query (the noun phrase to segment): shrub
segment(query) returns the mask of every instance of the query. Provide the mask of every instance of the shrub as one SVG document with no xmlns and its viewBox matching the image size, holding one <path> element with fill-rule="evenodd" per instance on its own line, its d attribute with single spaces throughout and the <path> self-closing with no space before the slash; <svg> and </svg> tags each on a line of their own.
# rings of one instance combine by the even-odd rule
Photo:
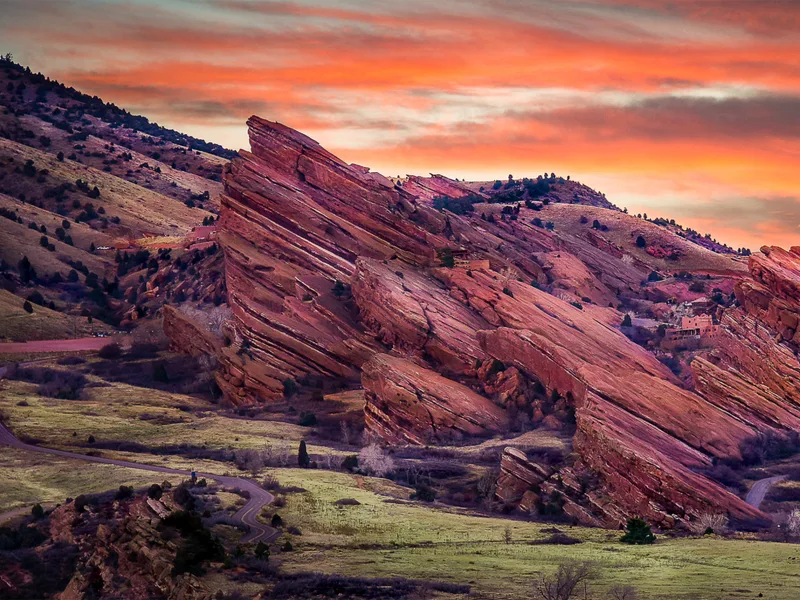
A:
<svg viewBox="0 0 800 600">
<path fill-rule="evenodd" d="M 129 486 L 121 485 L 118 490 L 115 496 L 116 500 L 122 500 L 127 499 L 132 497 L 134 492 L 133 488 Z"/>
<path fill-rule="evenodd" d="M 625 314 L 625 315 L 622 322 L 622 327 L 631 327 L 632 325 L 632 320 L 629 314 Z"/>
<path fill-rule="evenodd" d="M 663 279 L 656 271 L 652 271 L 648 276 L 648 281 L 653 282 L 661 281 Z"/>
<path fill-rule="evenodd" d="M 701 293 L 705 292 L 705 286 L 703 282 L 699 281 L 695 281 L 690 284 L 688 290 L 697 293 Z"/>
<path fill-rule="evenodd" d="M 287 378 L 282 382 L 283 388 L 284 397 L 290 398 L 297 394 L 299 390 L 296 383 L 293 379 Z"/>
<path fill-rule="evenodd" d="M 585 563 L 580 564 L 571 562 L 560 565 L 554 575 L 550 576 L 541 575 L 534 585 L 534 598 L 542 600 L 569 600 L 573 598 L 577 598 L 581 588 L 584 588 L 584 597 L 586 583 L 592 575 L 589 565 Z"/>
<path fill-rule="evenodd" d="M 298 424 L 301 426 L 308 427 L 313 426 L 317 424 L 317 418 L 315 413 L 311 412 L 302 412 Z"/>
<path fill-rule="evenodd" d="M 720 534 L 726 531 L 728 524 L 728 519 L 726 515 L 719 513 L 703 513 L 694 521 L 689 525 L 694 533 L 703 535 L 713 533 Z"/>
<path fill-rule="evenodd" d="M 425 502 L 431 502 L 435 501 L 436 495 L 436 491 L 429 486 L 424 484 L 421 484 L 416 487 L 414 492 L 411 497 L 412 500 L 419 500 Z"/>
<path fill-rule="evenodd" d="M 651 532 L 651 527 L 642 518 L 632 518 L 628 520 L 626 527 L 626 532 L 620 540 L 624 543 L 635 545 L 646 545 L 654 543 L 655 539 L 655 535 Z"/>
<path fill-rule="evenodd" d="M 147 493 L 148 497 L 153 499 L 158 500 L 162 497 L 163 491 L 160 485 L 156 484 L 152 484 L 148 489 Z"/>
<path fill-rule="evenodd" d="M 66 356 L 58 359 L 57 364 L 67 366 L 71 366 L 81 364 L 85 364 L 86 360 L 78 356 Z"/>
<path fill-rule="evenodd" d="M 641 235 L 639 235 L 636 239 L 636 246 L 640 248 L 645 248 L 646 246 L 646 242 L 645 238 Z"/>
<path fill-rule="evenodd" d="M 395 467 L 393 459 L 384 453 L 383 449 L 377 443 L 372 443 L 361 450 L 358 458 L 358 462 L 362 470 L 369 474 L 379 477 L 383 477 L 393 472 Z"/>
<path fill-rule="evenodd" d="M 276 512 L 271 519 L 270 523 L 273 528 L 281 528 L 283 525 L 283 520 Z"/>
<path fill-rule="evenodd" d="M 31 513 L 34 519 L 38 520 L 44 518 L 44 510 L 40 503 L 36 503 L 32 508 Z"/>
<path fill-rule="evenodd" d="M 358 456 L 354 455 L 349 455 L 345 457 L 342 463 L 342 469 L 348 471 L 352 472 L 358 469 L 359 464 L 359 460 Z"/>
<path fill-rule="evenodd" d="M 157 343 L 147 342 L 134 342 L 126 354 L 126 358 L 134 359 L 149 358 L 155 357 L 158 353 L 159 349 Z"/>
<path fill-rule="evenodd" d="M 262 560 L 268 560 L 270 555 L 269 546 L 262 541 L 259 541 L 254 550 L 254 555 L 258 558 Z"/>
<path fill-rule="evenodd" d="M 298 452 L 298 465 L 302 468 L 308 468 L 310 464 L 310 458 L 308 454 L 305 440 L 301 440 L 299 445 Z"/>
<path fill-rule="evenodd" d="M 23 307 L 24 311 L 30 314 L 34 313 L 33 312 L 33 308 L 31 302 L 26 300 L 23 305 Z"/>
<path fill-rule="evenodd" d="M 116 359 L 120 357 L 122 353 L 121 345 L 112 342 L 103 346 L 98 353 L 99 357 L 105 359 Z"/>
</svg>

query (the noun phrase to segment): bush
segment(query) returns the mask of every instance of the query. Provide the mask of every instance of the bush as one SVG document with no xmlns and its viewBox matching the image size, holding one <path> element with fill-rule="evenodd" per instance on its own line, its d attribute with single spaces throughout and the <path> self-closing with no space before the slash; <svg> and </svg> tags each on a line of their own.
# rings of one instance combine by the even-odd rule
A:
<svg viewBox="0 0 800 600">
<path fill-rule="evenodd" d="M 342 463 L 342 469 L 351 472 L 353 472 L 358 469 L 359 463 L 358 456 L 354 455 L 349 455 L 345 457 Z"/>
<path fill-rule="evenodd" d="M 358 462 L 362 470 L 369 474 L 379 477 L 384 477 L 393 472 L 395 467 L 393 459 L 385 453 L 381 447 L 377 444 L 373 443 L 363 448 L 359 454 Z"/>
<path fill-rule="evenodd" d="M 37 520 L 44 518 L 44 510 L 42 506 L 38 503 L 32 507 L 31 513 L 34 519 Z"/>
<path fill-rule="evenodd" d="M 134 359 L 151 358 L 155 357 L 158 353 L 159 349 L 157 344 L 149 342 L 134 342 L 126 354 L 126 358 Z"/>
<path fill-rule="evenodd" d="M 642 518 L 632 518 L 628 520 L 626 527 L 626 532 L 622 537 L 620 541 L 624 543 L 635 545 L 648 545 L 654 543 L 655 539 L 655 535 L 651 532 L 651 528 Z"/>
<path fill-rule="evenodd" d="M 80 364 L 85 364 L 86 360 L 78 356 L 66 356 L 58 359 L 57 364 L 67 366 L 72 366 Z"/>
<path fill-rule="evenodd" d="M 31 302 L 30 302 L 26 300 L 23 305 L 23 310 L 28 313 L 31 314 L 33 313 L 33 308 Z"/>
<path fill-rule="evenodd" d="M 99 357 L 107 360 L 119 358 L 122 354 L 122 350 L 120 345 L 112 342 L 103 346 L 98 352 Z"/>
<path fill-rule="evenodd" d="M 84 512 L 85 508 L 89 503 L 89 498 L 85 495 L 80 495 L 74 499 L 74 504 L 75 510 L 79 513 Z"/>
<path fill-rule="evenodd" d="M 641 235 L 639 235 L 636 239 L 636 246 L 640 248 L 645 248 L 646 246 L 646 242 L 645 238 Z"/>
<path fill-rule="evenodd" d="M 156 484 L 152 484 L 148 489 L 147 493 L 148 497 L 152 499 L 159 500 L 163 495 L 163 491 L 160 485 Z"/>
<path fill-rule="evenodd" d="M 305 440 L 301 440 L 299 445 L 298 452 L 298 465 L 302 468 L 308 468 L 310 465 L 310 458 L 308 454 Z"/>
<path fill-rule="evenodd" d="M 116 500 L 122 500 L 127 499 L 132 497 L 134 492 L 133 488 L 129 486 L 121 485 L 118 490 L 115 496 Z"/>
<path fill-rule="evenodd" d="M 284 397 L 288 398 L 292 397 L 298 393 L 299 389 L 296 383 L 293 379 L 288 378 L 283 381 L 283 387 Z"/>
<path fill-rule="evenodd" d="M 411 497 L 412 500 L 419 500 L 425 502 L 431 502 L 435 501 L 436 495 L 436 491 L 429 486 L 424 484 L 421 484 L 416 487 L 414 492 Z"/>
<path fill-rule="evenodd" d="M 314 412 L 302 412 L 298 424 L 306 427 L 313 426 L 317 424 L 317 418 Z"/>
<path fill-rule="evenodd" d="M 274 514 L 270 522 L 271 526 L 274 528 L 281 528 L 283 525 L 283 521 L 281 517 L 276 513 L 277 514 Z"/>
<path fill-rule="evenodd" d="M 269 546 L 262 541 L 259 541 L 254 550 L 254 555 L 258 558 L 262 560 L 268 560 L 270 555 Z"/>
</svg>

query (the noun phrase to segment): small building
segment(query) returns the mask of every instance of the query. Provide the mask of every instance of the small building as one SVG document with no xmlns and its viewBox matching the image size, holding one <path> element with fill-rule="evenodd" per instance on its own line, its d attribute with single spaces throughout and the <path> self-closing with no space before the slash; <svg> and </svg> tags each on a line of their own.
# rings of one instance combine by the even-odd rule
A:
<svg viewBox="0 0 800 600">
<path fill-rule="evenodd" d="M 678 328 L 668 328 L 665 332 L 665 336 L 661 344 L 664 349 L 693 349 L 710 346 L 714 345 L 719 335 L 719 326 L 714 324 L 711 315 L 699 315 L 691 317 L 681 317 L 681 326 Z"/>
</svg>

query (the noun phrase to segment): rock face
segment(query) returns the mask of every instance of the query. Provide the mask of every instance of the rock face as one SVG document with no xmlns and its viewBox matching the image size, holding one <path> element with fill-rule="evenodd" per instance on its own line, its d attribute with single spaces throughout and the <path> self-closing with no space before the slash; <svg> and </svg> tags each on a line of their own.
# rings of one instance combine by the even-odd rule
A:
<svg viewBox="0 0 800 600">
<path fill-rule="evenodd" d="M 433 371 L 421 367 L 408 360 L 379 353 L 362 366 L 362 381 L 365 392 L 365 419 L 368 430 L 381 436 L 384 440 L 394 443 L 407 442 L 421 444 L 459 440 L 467 436 L 484 435 L 502 430 L 506 420 L 504 411 L 489 400 L 465 386 L 444 377 Z"/>
<path fill-rule="evenodd" d="M 357 164 L 349 166 L 297 131 L 254 117 L 249 122 L 252 152 L 242 151 L 227 170 L 218 233 L 225 256 L 226 285 L 233 315 L 232 346 L 219 349 L 222 366 L 220 384 L 229 400 L 239 405 L 281 397 L 284 380 L 313 375 L 364 389 L 366 430 L 392 443 L 426 444 L 504 431 L 518 414 L 529 415 L 530 422 L 574 432 L 574 457 L 558 469 L 535 464 L 510 449 L 503 456 L 498 496 L 525 508 L 555 506 L 582 523 L 616 526 L 636 513 L 666 528 L 720 509 L 741 518 L 761 515 L 741 499 L 702 474 L 717 459 L 737 460 L 741 445 L 764 431 L 783 432 L 800 426 L 800 365 L 791 345 L 798 332 L 798 253 L 769 249 L 751 259 L 749 276 L 740 260 L 700 248 L 666 230 L 611 209 L 565 203 L 541 208 L 476 202 L 473 212 L 459 215 L 430 206 L 437 195 L 482 197 L 476 187 L 442 177 L 410 178 L 398 184 Z M 693 381 L 677 379 L 655 356 L 620 333 L 622 314 L 615 309 L 621 296 L 653 304 L 641 284 L 658 265 L 735 281 L 740 306 L 720 311 L 721 332 L 717 347 L 692 363 Z M 678 259 L 654 257 L 636 245 L 634 232 L 642 229 L 648 242 L 681 249 Z M 608 226 L 597 231 L 586 224 L 595 219 Z M 544 227 L 542 221 L 552 218 L 556 229 Z"/>
<path fill-rule="evenodd" d="M 221 341 L 213 336 L 209 331 L 175 308 L 169 305 L 165 305 L 162 310 L 163 318 L 163 328 L 165 333 L 170 340 L 170 350 L 180 352 L 194 356 L 216 356 L 220 353 L 222 348 Z"/>
<path fill-rule="evenodd" d="M 52 517 L 51 536 L 55 542 L 77 543 L 81 551 L 80 563 L 73 577 L 63 592 L 58 595 L 58 600 L 83 600 L 96 597 L 114 597 L 136 599 L 164 598 L 170 600 L 210 600 L 214 596 L 195 576 L 187 573 L 172 575 L 173 563 L 177 547 L 175 542 L 163 538 L 157 527 L 161 520 L 159 513 L 166 516 L 170 511 L 160 502 L 140 498 L 132 502 L 117 507 L 112 522 L 86 527 L 88 521 L 94 521 L 94 516 L 79 515 L 71 504 L 58 508 Z M 79 523 L 94 534 L 74 535 L 73 531 Z"/>
</svg>

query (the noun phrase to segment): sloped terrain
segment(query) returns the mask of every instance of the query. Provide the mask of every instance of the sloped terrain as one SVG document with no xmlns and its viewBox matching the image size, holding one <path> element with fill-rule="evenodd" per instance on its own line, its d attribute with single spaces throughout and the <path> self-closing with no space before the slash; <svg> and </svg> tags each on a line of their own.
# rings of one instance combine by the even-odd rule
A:
<svg viewBox="0 0 800 600">
<path fill-rule="evenodd" d="M 208 287 L 221 278 L 221 263 L 198 258 L 189 248 L 207 250 L 214 242 L 207 237 L 194 245 L 193 229 L 214 223 L 220 193 L 222 168 L 233 153 L 218 146 L 160 127 L 95 97 L 87 96 L 4 59 L 0 63 L 0 217 L 2 287 L 22 299 L 42 296 L 49 307 L 69 318 L 92 316 L 114 326 L 132 326 L 137 318 L 155 315 L 164 301 L 224 302 L 224 286 L 209 292 Z M 203 275 L 200 282 L 188 282 L 199 270 Z M 172 280 L 165 285 L 166 274 L 170 272 Z"/>
<path fill-rule="evenodd" d="M 253 116 L 249 122 L 252 152 L 242 151 L 226 173 L 220 221 L 220 240 L 225 252 L 227 287 L 234 318 L 230 345 L 222 349 L 219 382 L 231 402 L 245 404 L 279 399 L 290 384 L 317 378 L 365 388 L 365 420 L 368 431 L 390 442 L 422 443 L 489 435 L 522 421 L 524 427 L 544 425 L 574 432 L 574 457 L 526 490 L 528 503 L 554 503 L 579 522 L 617 526 L 636 513 L 668 528 L 721 510 L 743 520 L 764 515 L 702 473 L 719 461 L 741 461 L 741 448 L 765 431 L 780 435 L 795 427 L 794 408 L 785 400 L 748 385 L 718 348 L 692 365 L 696 384 L 686 372 L 677 377 L 646 347 L 632 342 L 620 330 L 622 306 L 653 307 L 651 284 L 680 272 L 676 281 L 738 281 L 737 300 L 749 287 L 792 299 L 749 301 L 762 309 L 747 316 L 765 327 L 775 328 L 774 314 L 790 326 L 783 339 L 793 339 L 797 322 L 776 307 L 797 300 L 784 283 L 791 261 L 776 251 L 768 268 L 760 255 L 751 259 L 754 284 L 741 258 L 712 251 L 652 223 L 578 195 L 569 202 L 537 203 L 525 195 L 538 192 L 529 181 L 511 202 L 440 176 L 392 181 L 361 167 L 344 163 L 303 134 Z M 724 336 L 735 338 L 745 316 L 722 295 L 718 308 Z M 720 387 L 737 387 L 741 411 Z M 470 201 L 452 212 L 440 197 Z M 782 351 L 771 338 L 762 342 L 773 353 Z M 792 379 L 777 376 L 787 386 Z"/>
</svg>

